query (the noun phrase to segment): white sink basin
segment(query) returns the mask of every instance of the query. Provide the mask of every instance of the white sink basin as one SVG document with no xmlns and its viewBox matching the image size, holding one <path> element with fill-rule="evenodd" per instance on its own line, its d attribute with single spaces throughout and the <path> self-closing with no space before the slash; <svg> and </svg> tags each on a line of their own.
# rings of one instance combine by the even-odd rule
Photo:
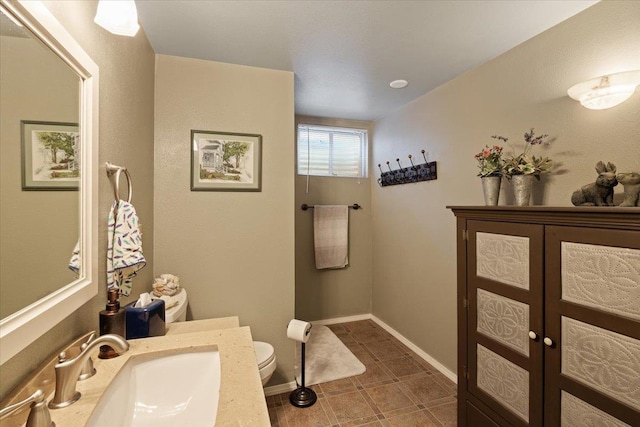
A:
<svg viewBox="0 0 640 427">
<path fill-rule="evenodd" d="M 214 426 L 217 412 L 220 386 L 220 358 L 217 350 L 208 350 L 168 355 L 164 354 L 132 357 L 115 377 L 100 399 L 86 426 L 91 427 L 139 427 Z"/>
</svg>

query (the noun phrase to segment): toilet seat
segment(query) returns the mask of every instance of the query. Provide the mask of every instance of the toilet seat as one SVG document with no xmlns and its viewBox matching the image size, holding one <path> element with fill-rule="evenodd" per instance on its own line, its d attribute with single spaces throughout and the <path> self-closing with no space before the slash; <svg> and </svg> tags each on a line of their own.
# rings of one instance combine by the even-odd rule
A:
<svg viewBox="0 0 640 427">
<path fill-rule="evenodd" d="M 253 344 L 256 357 L 257 364 L 259 369 L 262 369 L 271 363 L 275 358 L 275 354 L 274 349 L 272 345 L 267 343 L 258 341 L 254 341 Z"/>
</svg>

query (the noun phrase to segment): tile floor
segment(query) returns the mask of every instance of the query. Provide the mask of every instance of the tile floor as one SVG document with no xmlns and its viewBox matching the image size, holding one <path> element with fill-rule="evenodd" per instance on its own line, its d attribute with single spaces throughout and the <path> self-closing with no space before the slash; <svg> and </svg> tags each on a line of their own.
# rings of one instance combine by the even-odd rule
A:
<svg viewBox="0 0 640 427">
<path fill-rule="evenodd" d="M 367 368 L 365 374 L 311 386 L 317 394 L 318 400 L 312 407 L 302 409 L 292 406 L 288 400 L 289 393 L 266 397 L 271 422 L 274 427 L 345 427 L 357 426 L 380 427 L 408 427 L 412 426 L 441 427 L 457 426 L 455 384 L 371 320 L 366 320 L 328 326 Z"/>
</svg>

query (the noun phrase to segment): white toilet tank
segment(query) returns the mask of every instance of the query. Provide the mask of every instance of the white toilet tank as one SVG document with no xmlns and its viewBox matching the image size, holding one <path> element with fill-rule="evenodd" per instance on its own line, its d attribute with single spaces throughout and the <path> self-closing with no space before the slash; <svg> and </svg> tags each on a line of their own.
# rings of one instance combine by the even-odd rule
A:
<svg viewBox="0 0 640 427">
<path fill-rule="evenodd" d="M 165 310 L 165 322 L 168 323 L 178 322 L 182 322 L 186 320 L 186 314 L 188 303 L 187 293 L 185 289 L 181 288 L 178 293 L 173 296 L 173 298 L 177 298 L 178 302 L 177 305 Z"/>
</svg>

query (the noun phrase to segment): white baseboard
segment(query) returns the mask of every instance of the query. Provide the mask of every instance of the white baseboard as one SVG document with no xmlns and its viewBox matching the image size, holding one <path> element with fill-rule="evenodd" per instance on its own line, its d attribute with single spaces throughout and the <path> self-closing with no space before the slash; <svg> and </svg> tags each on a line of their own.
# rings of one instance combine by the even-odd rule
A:
<svg viewBox="0 0 640 427">
<path fill-rule="evenodd" d="M 457 375 L 443 365 L 430 355 L 425 352 L 402 335 L 380 319 L 373 315 L 371 315 L 371 319 L 376 323 L 409 348 L 427 362 L 452 381 L 457 384 Z"/>
<path fill-rule="evenodd" d="M 265 396 L 270 396 L 279 394 L 291 391 L 297 388 L 297 385 L 295 381 L 291 382 L 268 387 L 265 387 L 264 390 Z"/>
<path fill-rule="evenodd" d="M 312 324 L 317 325 L 329 325 L 356 321 L 367 320 L 372 318 L 372 314 L 364 314 L 360 315 L 357 315 L 344 317 L 327 319 L 311 321 Z"/>
</svg>

